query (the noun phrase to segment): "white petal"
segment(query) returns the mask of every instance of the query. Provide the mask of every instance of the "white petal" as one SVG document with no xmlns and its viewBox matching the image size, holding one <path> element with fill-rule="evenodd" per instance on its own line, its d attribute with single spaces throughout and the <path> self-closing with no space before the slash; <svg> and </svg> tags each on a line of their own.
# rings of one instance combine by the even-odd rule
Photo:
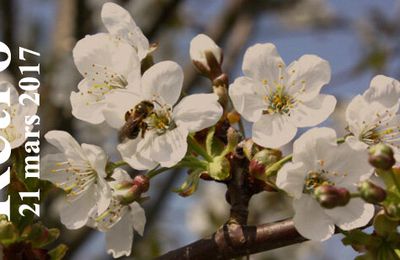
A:
<svg viewBox="0 0 400 260">
<path fill-rule="evenodd" d="M 333 220 L 335 224 L 339 227 L 344 230 L 350 230 L 361 227 L 367 225 L 374 215 L 374 206 L 365 202 L 359 198 L 352 198 L 346 206 L 333 208 L 335 209 L 325 210 L 325 211 Z"/>
<path fill-rule="evenodd" d="M 135 202 L 133 202 L 130 206 L 131 209 L 130 214 L 131 216 L 134 229 L 142 236 L 143 236 L 144 228 L 145 228 L 146 218 L 144 209 L 141 207 L 139 203 Z"/>
<path fill-rule="evenodd" d="M 85 157 L 81 147 L 80 146 L 74 138 L 68 133 L 64 131 L 53 130 L 48 132 L 45 135 L 45 139 L 51 144 L 57 148 L 60 152 L 64 153 L 67 158 L 74 160 L 81 160 L 86 161 L 86 157 Z"/>
<path fill-rule="evenodd" d="M 129 256 L 131 253 L 131 249 L 134 235 L 132 221 L 128 214 L 125 214 L 120 220 L 120 221 L 113 226 L 110 230 L 106 232 L 106 241 L 107 253 L 112 254 L 115 259 L 122 256 Z"/>
<path fill-rule="evenodd" d="M 97 198 L 97 214 L 100 215 L 107 209 L 110 203 L 112 195 L 111 193 L 111 189 L 108 182 L 104 179 L 104 178 L 100 177 L 97 180 L 96 190 Z"/>
<path fill-rule="evenodd" d="M 185 155 L 187 151 L 187 141 L 188 131 L 182 127 L 178 127 L 161 135 L 155 135 L 155 137 L 151 149 L 151 158 L 156 161 L 159 162 L 162 167 L 171 167 L 175 165 L 182 160 Z"/>
<path fill-rule="evenodd" d="M 316 201 L 308 195 L 304 195 L 299 199 L 294 199 L 293 204 L 294 209 L 295 213 L 293 220 L 295 225 L 296 230 L 304 237 L 316 241 L 323 241 L 329 239 L 334 233 L 335 227 L 332 220 L 324 212 L 324 211 Z"/>
<path fill-rule="evenodd" d="M 94 95 L 90 94 L 88 91 L 90 87 L 87 79 L 84 79 L 79 83 L 78 88 L 81 90 L 78 92 L 71 92 L 70 100 L 72 109 L 72 114 L 78 119 L 88 122 L 92 124 L 99 124 L 104 121 L 104 117 L 102 113 L 103 109 L 107 106 L 103 99 L 100 99 Z"/>
<path fill-rule="evenodd" d="M 61 221 L 68 229 L 76 229 L 80 228 L 85 225 L 88 220 L 89 216 L 94 213 L 94 211 L 96 208 L 96 194 L 95 190 L 94 185 L 91 185 L 85 192 L 73 201 L 66 201 L 64 207 L 62 208 L 60 213 Z"/>
<path fill-rule="evenodd" d="M 354 136 L 348 136 L 346 139 L 346 143 L 348 143 L 353 149 L 358 150 L 367 150 L 369 146 L 365 143 L 361 142 L 359 139 Z"/>
<path fill-rule="evenodd" d="M 382 104 L 378 102 L 370 102 L 365 99 L 365 97 L 358 95 L 350 102 L 346 110 L 346 120 L 349 125 L 349 129 L 358 139 L 365 129 L 368 129 L 375 126 L 375 125 L 379 125 L 379 121 L 381 121 L 384 114 L 389 120 L 391 116 L 394 117 L 397 109 L 396 107 L 392 108 L 387 108 Z"/>
<path fill-rule="evenodd" d="M 324 170 L 325 168 L 328 172 L 337 173 L 337 175 L 330 175 L 329 179 L 334 182 L 338 186 L 350 189 L 352 191 L 357 183 L 364 180 L 369 178 L 373 171 L 373 169 L 368 162 L 368 153 L 366 149 L 357 150 L 352 147 L 347 143 L 344 143 L 337 146 L 334 150 L 334 152 L 329 154 L 329 158 L 325 159 Z"/>
<path fill-rule="evenodd" d="M 10 104 L 13 104 L 18 103 L 18 93 L 16 89 L 10 82 L 6 81 L 1 81 L 0 84 L 0 91 L 2 92 L 6 92 L 9 88 L 10 90 Z"/>
<path fill-rule="evenodd" d="M 333 112 L 335 108 L 336 104 L 336 98 L 331 95 L 326 95 L 320 94 L 314 99 L 310 101 L 302 103 L 297 104 L 295 109 L 291 110 L 290 115 L 290 119 L 294 124 L 295 126 L 300 127 L 308 127 L 317 125 L 326 120 Z"/>
<path fill-rule="evenodd" d="M 300 198 L 302 196 L 304 185 L 304 181 L 308 171 L 307 170 L 302 163 L 287 163 L 280 169 L 277 175 L 276 184 L 279 188 L 285 190 L 287 193 L 296 198 Z"/>
<path fill-rule="evenodd" d="M 214 56 L 219 64 L 222 60 L 222 52 L 218 45 L 209 37 L 203 34 L 199 34 L 191 40 L 190 45 L 190 55 L 191 59 L 200 62 L 206 66 L 208 66 L 207 64 L 206 55 L 205 57 L 206 52 L 211 52 Z"/>
<path fill-rule="evenodd" d="M 41 176 L 40 176 L 43 180 L 47 180 L 55 184 L 60 184 L 66 182 L 71 177 L 71 173 L 69 173 L 65 171 L 61 171 L 55 172 L 55 170 L 62 168 L 64 167 L 62 166 L 58 166 L 58 163 L 63 162 L 65 162 L 67 159 L 64 154 L 60 153 L 56 154 L 49 154 L 44 156 L 41 160 L 41 165 L 40 163 L 41 171 Z"/>
<path fill-rule="evenodd" d="M 256 44 L 248 48 L 245 53 L 243 62 L 242 69 L 245 75 L 251 78 L 261 81 L 266 80 L 272 84 L 275 80 L 275 82 L 280 82 L 280 76 L 286 77 L 285 64 L 274 45 L 270 43 L 263 44 Z"/>
<path fill-rule="evenodd" d="M 247 77 L 239 77 L 230 85 L 229 90 L 229 94 L 233 104 L 234 108 L 247 120 L 251 122 L 256 122 L 261 117 L 263 109 L 267 108 L 263 98 L 267 93 L 265 87 L 264 90 L 260 82 Z"/>
<path fill-rule="evenodd" d="M 121 92 L 116 92 L 111 94 L 107 96 L 106 101 L 108 105 L 103 112 L 107 124 L 114 128 L 118 129 L 122 127 L 125 123 L 125 115 L 128 110 L 134 109 L 136 105 L 142 101 L 142 98 L 138 94 L 131 91 L 123 91 L 125 92 L 119 91 Z"/>
<path fill-rule="evenodd" d="M 400 82 L 395 79 L 381 75 L 376 75 L 372 80 L 369 88 L 363 95 L 367 102 L 373 102 L 375 101 L 380 103 L 386 107 L 389 108 L 396 106 L 398 107 L 400 98 Z"/>
<path fill-rule="evenodd" d="M 105 171 L 105 169 L 107 162 L 108 157 L 107 156 L 103 149 L 95 145 L 87 144 L 83 143 L 82 145 L 82 149 L 92 168 L 97 172 L 98 176 L 103 177 L 103 178 L 106 176 Z"/>
<path fill-rule="evenodd" d="M 118 5 L 113 3 L 104 3 L 101 13 L 101 17 L 104 25 L 111 34 L 121 37 L 126 40 L 135 48 L 136 48 L 140 59 L 143 59 L 147 54 L 149 50 L 149 42 L 140 29 L 135 23 L 130 14 L 124 9 Z"/>
<path fill-rule="evenodd" d="M 282 146 L 290 142 L 294 137 L 296 135 L 297 129 L 291 122 L 289 122 L 287 117 L 275 114 L 276 115 L 263 115 L 258 121 L 253 124 L 252 135 L 253 141 L 262 146 L 272 148 L 277 148 Z"/>
<path fill-rule="evenodd" d="M 99 33 L 94 35 L 89 35 L 78 41 L 73 50 L 73 56 L 75 64 L 80 73 L 85 77 L 86 77 L 92 82 L 101 84 L 105 81 L 109 81 L 112 80 L 111 76 L 121 75 L 128 79 L 130 73 L 135 73 L 135 75 L 139 76 L 140 70 L 140 64 L 135 52 L 128 44 L 121 41 L 117 41 L 109 35 L 104 33 Z"/>
<path fill-rule="evenodd" d="M 26 116 L 31 116 L 36 114 L 38 106 L 31 102 L 24 105 L 20 105 L 18 99 L 18 94 L 13 86 L 10 92 L 10 101 L 11 103 L 10 110 L 14 110 L 12 115 L 10 112 L 11 119 L 11 123 L 6 129 L 1 131 L 1 135 L 6 136 L 11 136 L 8 140 L 10 143 L 11 149 L 13 149 L 20 146 L 24 143 L 26 139 L 25 132 L 25 128 L 31 131 L 33 127 L 33 125 L 26 126 L 25 119 Z M 9 134 L 5 135 L 4 131 L 5 131 Z M 1 146 L 0 150 L 4 149 Z"/>
<path fill-rule="evenodd" d="M 170 61 L 163 61 L 156 64 L 151 67 L 143 74 L 142 81 L 142 95 L 145 99 L 150 100 L 156 99 L 160 101 L 164 104 L 174 105 L 178 99 L 181 93 L 183 81 L 183 72 L 181 67 L 177 63 Z"/>
<path fill-rule="evenodd" d="M 124 170 L 120 168 L 116 168 L 113 173 L 112 176 L 112 178 L 116 181 L 114 181 L 110 183 L 117 182 L 132 181 L 132 180 L 129 174 Z"/>
<path fill-rule="evenodd" d="M 133 140 L 128 140 L 125 142 L 118 145 L 117 148 L 121 155 L 123 160 L 127 162 L 132 168 L 139 170 L 145 170 L 152 169 L 157 166 L 157 162 L 154 161 L 150 156 L 150 152 L 152 141 L 153 140 L 149 138 L 145 139 L 151 133 L 146 133 L 146 136 L 144 140 L 139 137 Z"/>
<path fill-rule="evenodd" d="M 173 119 L 178 126 L 186 128 L 190 132 L 196 132 L 216 124 L 222 115 L 223 110 L 218 101 L 218 97 L 214 94 L 195 94 L 184 97 L 174 108 L 173 111 Z"/>
<path fill-rule="evenodd" d="M 319 94 L 322 87 L 330 81 L 331 71 L 329 63 L 325 60 L 315 55 L 304 55 L 297 61 L 295 61 L 288 66 L 287 71 L 290 76 L 288 83 L 290 93 L 297 93 L 299 94 L 298 98 L 303 101 L 308 101 L 312 99 Z"/>
<path fill-rule="evenodd" d="M 329 128 L 312 128 L 303 134 L 294 142 L 293 147 L 293 163 L 302 162 L 307 169 L 313 170 L 320 169 L 319 160 L 323 160 L 330 159 L 331 154 L 337 146 L 336 141 L 336 134 L 334 130 Z"/>
</svg>

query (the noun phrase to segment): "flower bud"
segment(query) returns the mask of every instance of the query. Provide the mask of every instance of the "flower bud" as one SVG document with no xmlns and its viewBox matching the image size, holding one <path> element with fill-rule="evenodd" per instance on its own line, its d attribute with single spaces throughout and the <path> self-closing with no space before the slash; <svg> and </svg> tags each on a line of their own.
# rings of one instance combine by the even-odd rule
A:
<svg viewBox="0 0 400 260">
<path fill-rule="evenodd" d="M 331 209 L 338 206 L 345 206 L 349 201 L 351 197 L 349 192 L 347 189 L 343 188 L 339 188 L 329 185 L 321 185 L 315 189 L 314 194 L 315 197 L 322 207 L 329 209 Z"/>
<path fill-rule="evenodd" d="M 366 202 L 375 204 L 381 202 L 386 199 L 386 194 L 385 190 L 369 181 L 363 181 L 358 187 L 358 191 L 360 192 L 361 198 L 365 200 Z"/>
<path fill-rule="evenodd" d="M 369 160 L 370 164 L 379 169 L 388 170 L 395 164 L 395 161 L 393 151 L 390 147 L 384 144 L 381 143 L 371 147 L 369 150 Z"/>
<path fill-rule="evenodd" d="M 135 185 L 139 187 L 142 193 L 147 192 L 149 189 L 150 181 L 148 177 L 144 175 L 138 175 L 134 177 L 133 181 L 133 185 Z"/>
<path fill-rule="evenodd" d="M 222 51 L 211 38 L 203 34 L 200 34 L 193 38 L 190 44 L 190 55 L 193 62 L 196 68 L 202 73 L 209 77 L 214 78 L 210 75 L 217 77 L 221 74 L 222 54 Z"/>
<path fill-rule="evenodd" d="M 121 203 L 125 204 L 129 204 L 136 200 L 140 199 L 142 193 L 144 193 L 148 191 L 149 187 L 149 179 L 147 176 L 143 175 L 136 175 L 132 181 L 133 182 L 121 182 L 120 184 L 116 185 L 116 189 L 123 192 L 119 192 L 120 194 L 119 198 L 120 198 Z"/>
<path fill-rule="evenodd" d="M 282 155 L 281 151 L 273 149 L 265 149 L 256 153 L 250 161 L 249 168 L 249 173 L 253 175 L 261 175 L 264 173 L 267 166 L 272 164 L 280 160 L 282 156 Z"/>
</svg>

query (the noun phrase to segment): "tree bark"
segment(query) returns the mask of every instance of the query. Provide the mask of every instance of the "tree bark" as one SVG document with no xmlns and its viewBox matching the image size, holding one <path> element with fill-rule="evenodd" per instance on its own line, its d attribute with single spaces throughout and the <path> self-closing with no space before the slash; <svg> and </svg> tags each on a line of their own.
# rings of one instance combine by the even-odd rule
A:
<svg viewBox="0 0 400 260">
<path fill-rule="evenodd" d="M 302 242 L 307 240 L 298 233 L 295 228 L 292 220 L 288 219 L 274 223 L 258 225 L 259 226 L 243 226 L 235 224 L 227 224 L 222 227 L 209 238 L 204 238 L 185 246 L 167 253 L 157 258 L 159 260 L 184 259 L 196 260 L 207 259 L 230 259 L 236 257 L 244 256 L 274 249 Z"/>
</svg>

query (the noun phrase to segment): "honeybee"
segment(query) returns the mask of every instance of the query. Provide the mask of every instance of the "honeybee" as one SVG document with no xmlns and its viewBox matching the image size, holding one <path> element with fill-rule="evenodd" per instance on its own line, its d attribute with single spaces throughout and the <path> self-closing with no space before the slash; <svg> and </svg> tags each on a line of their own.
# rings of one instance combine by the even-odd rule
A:
<svg viewBox="0 0 400 260">
<path fill-rule="evenodd" d="M 146 122 L 143 120 L 153 113 L 154 105 L 151 101 L 143 100 L 132 109 L 126 112 L 125 117 L 125 123 L 121 129 L 119 135 L 121 141 L 126 138 L 134 139 L 138 136 L 140 132 L 143 139 L 148 126 Z"/>
</svg>

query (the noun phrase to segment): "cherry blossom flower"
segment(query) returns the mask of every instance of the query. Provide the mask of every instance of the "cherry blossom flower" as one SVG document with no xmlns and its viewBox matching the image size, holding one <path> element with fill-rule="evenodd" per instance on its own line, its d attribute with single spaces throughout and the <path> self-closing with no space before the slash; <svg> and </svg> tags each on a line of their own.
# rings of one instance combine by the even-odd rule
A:
<svg viewBox="0 0 400 260">
<path fill-rule="evenodd" d="M 276 148 L 286 144 L 294 138 L 298 127 L 309 127 L 317 125 L 325 120 L 334 110 L 336 103 L 335 97 L 319 93 L 322 87 L 329 82 L 331 73 L 328 62 L 314 55 L 304 55 L 287 67 L 273 44 L 268 43 L 264 44 L 257 44 L 249 48 L 245 54 L 242 69 L 245 76 L 236 79 L 229 89 L 229 93 L 235 108 L 246 120 L 253 122 L 252 137 L 257 144 L 266 147 Z"/>
<path fill-rule="evenodd" d="M 140 28 L 136 24 L 127 10 L 116 4 L 112 3 L 104 3 L 101 13 L 101 17 L 104 25 L 107 29 L 110 34 L 116 37 L 125 41 L 133 47 L 136 51 L 140 59 L 141 60 L 145 58 L 150 51 L 150 47 L 148 39 L 144 35 Z"/>
<path fill-rule="evenodd" d="M 374 214 L 374 206 L 371 204 L 367 204 L 359 198 L 353 198 L 347 205 L 328 209 L 322 208 L 313 195 L 314 190 L 322 185 L 327 183 L 335 187 L 344 188 L 354 193 L 357 189 L 356 184 L 361 181 L 366 179 L 370 176 L 372 169 L 367 160 L 367 152 L 364 150 L 357 150 L 353 148 L 347 143 L 338 145 L 336 141 L 336 134 L 334 130 L 329 128 L 315 128 L 306 132 L 298 139 L 294 142 L 292 162 L 286 164 L 279 170 L 276 183 L 278 187 L 284 190 L 294 197 L 293 204 L 295 212 L 294 219 L 294 223 L 297 230 L 301 235 L 312 240 L 326 240 L 334 234 L 335 225 L 344 230 L 349 230 L 363 226 L 367 224 Z"/>
<path fill-rule="evenodd" d="M 66 197 L 66 201 L 60 212 L 61 221 L 68 229 L 77 229 L 85 225 L 91 215 L 103 212 L 109 206 L 111 197 L 111 191 L 105 179 L 106 175 L 105 168 L 107 161 L 107 157 L 103 150 L 99 147 L 94 145 L 86 144 L 79 145 L 71 135 L 63 131 L 50 131 L 45 135 L 45 139 L 59 150 L 60 153 L 47 155 L 43 158 L 42 177 L 44 179 L 50 181 L 67 193 Z"/>
<path fill-rule="evenodd" d="M 106 233 L 106 240 L 107 252 L 113 255 L 114 259 L 124 255 L 129 256 L 131 252 L 132 243 L 134 234 L 133 230 L 136 230 L 141 236 L 143 234 L 146 221 L 145 212 L 138 202 L 135 201 L 128 204 L 122 202 L 119 198 L 125 191 L 124 189 L 120 189 L 121 184 L 132 182 L 132 180 L 128 174 L 123 170 L 118 168 L 114 172 L 112 176 L 114 181 L 110 182 L 110 185 L 113 190 L 113 196 L 108 208 L 94 219 L 95 221 L 94 225 L 101 231 Z"/>
<path fill-rule="evenodd" d="M 94 124 L 98 124 L 104 121 L 103 110 L 106 106 L 105 97 L 110 94 L 117 91 L 124 91 L 137 85 L 134 80 L 138 79 L 140 72 L 140 63 L 135 50 L 128 44 L 123 41 L 118 40 L 105 33 L 98 33 L 100 34 L 91 35 L 79 40 L 73 50 L 74 61 L 77 68 L 84 78 L 78 85 L 79 92 L 72 92 L 70 97 L 72 108 L 72 114 L 79 119 Z"/>
<path fill-rule="evenodd" d="M 0 136 L 4 137 L 9 143 L 12 150 L 20 146 L 24 143 L 26 139 L 25 134 L 25 128 L 30 131 L 33 127 L 33 125 L 26 125 L 25 121 L 25 117 L 35 115 L 37 111 L 37 106 L 32 102 L 27 102 L 23 105 L 20 104 L 18 99 L 19 95 L 14 86 L 8 82 L 4 81 L 0 83 L 0 92 L 6 92 L 9 88 L 10 97 L 10 101 L 9 105 L 2 103 L 0 105 L 0 111 L 7 111 L 10 117 L 10 122 L 8 126 L 4 128 L 0 128 Z M 1 142 L 0 149 L 2 150 L 5 142 Z"/>
<path fill-rule="evenodd" d="M 109 108 L 104 113 L 107 122 L 113 127 L 118 129 L 127 124 L 125 118 L 128 114 L 133 115 L 136 107 L 144 101 L 148 103 L 152 106 L 151 112 L 141 120 L 145 123 L 145 127 L 138 132 L 136 137 L 132 139 L 128 139 L 117 147 L 124 160 L 134 168 L 140 170 L 151 169 L 159 164 L 164 167 L 171 167 L 177 163 L 185 156 L 187 149 L 187 137 L 190 132 L 195 132 L 214 125 L 218 121 L 222 114 L 222 108 L 218 102 L 218 97 L 214 94 L 195 94 L 183 98 L 178 104 L 174 105 L 178 100 L 181 92 L 183 79 L 183 72 L 179 65 L 174 62 L 168 61 L 163 61 L 153 66 L 146 71 L 142 77 L 139 91 L 126 93 L 114 93 L 108 97 Z"/>
<path fill-rule="evenodd" d="M 368 89 L 361 95 L 356 96 L 349 104 L 346 111 L 346 120 L 348 124 L 348 129 L 352 135 L 347 138 L 347 141 L 354 145 L 362 147 L 366 149 L 370 146 L 381 142 L 386 144 L 393 148 L 395 159 L 400 162 L 400 116 L 399 112 L 400 98 L 400 82 L 394 79 L 382 75 L 378 75 L 373 78 Z"/>
<path fill-rule="evenodd" d="M 203 34 L 199 34 L 191 40 L 190 47 L 190 56 L 193 62 L 201 64 L 205 68 L 210 71 L 210 67 L 209 65 L 206 57 L 207 53 L 208 52 L 214 56 L 215 60 L 218 64 L 222 64 L 222 51 L 218 45 L 210 38 L 207 35 Z"/>
</svg>

